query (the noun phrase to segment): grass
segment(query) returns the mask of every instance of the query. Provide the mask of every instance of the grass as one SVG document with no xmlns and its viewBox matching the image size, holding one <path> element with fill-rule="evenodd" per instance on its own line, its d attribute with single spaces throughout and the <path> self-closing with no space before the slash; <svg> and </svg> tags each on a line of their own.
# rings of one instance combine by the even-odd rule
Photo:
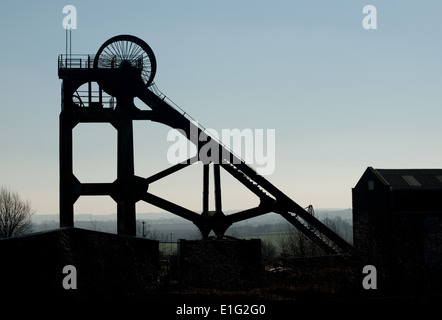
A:
<svg viewBox="0 0 442 320">
<path fill-rule="evenodd" d="M 173 243 L 167 242 L 160 242 L 159 245 L 159 250 L 161 254 L 165 255 L 176 254 L 177 252 L 178 247 L 178 243 L 176 242 L 171 242 Z"/>
</svg>

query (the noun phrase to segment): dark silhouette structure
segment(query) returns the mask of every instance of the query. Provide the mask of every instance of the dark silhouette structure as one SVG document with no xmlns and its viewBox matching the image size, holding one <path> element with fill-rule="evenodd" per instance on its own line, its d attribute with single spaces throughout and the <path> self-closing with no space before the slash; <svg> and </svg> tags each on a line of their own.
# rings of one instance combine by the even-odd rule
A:
<svg viewBox="0 0 442 320">
<path fill-rule="evenodd" d="M 442 169 L 376 169 L 368 167 L 352 191 L 353 197 L 353 226 L 355 251 L 363 257 L 364 261 L 377 267 L 381 275 L 382 286 L 404 291 L 423 292 L 439 291 L 442 286 L 442 218 Z"/>
<path fill-rule="evenodd" d="M 154 297 L 158 290 L 155 286 L 159 271 L 159 250 L 157 241 L 136 237 L 125 236 L 76 228 L 61 228 L 55 230 L 2 239 L 0 241 L 0 251 L 2 255 L 2 262 L 0 266 L 0 274 L 2 274 L 2 289 L 4 293 L 2 301 L 12 301 L 16 306 L 18 302 L 36 302 L 41 303 L 69 301 L 69 303 L 86 299 L 100 300 L 130 297 L 140 297 L 149 298 Z M 78 271 L 77 278 L 78 286 L 76 290 L 66 290 L 61 283 L 66 276 L 62 271 L 66 265 L 73 265 Z"/>
<path fill-rule="evenodd" d="M 206 238 L 212 230 L 218 236 L 223 236 L 225 232 L 233 223 L 271 212 L 278 213 L 329 253 L 348 253 L 352 248 L 349 244 L 254 170 L 221 143 L 208 135 L 203 127 L 196 123 L 182 110 L 168 101 L 166 96 L 159 91 L 153 81 L 156 70 L 156 60 L 151 48 L 139 38 L 128 35 L 119 35 L 108 40 L 99 49 L 96 55 L 60 55 L 58 62 L 59 77 L 63 80 L 62 89 L 62 110 L 60 116 L 60 227 L 72 227 L 74 223 L 74 203 L 82 195 L 110 195 L 117 205 L 118 234 L 135 235 L 135 203 L 141 200 L 193 222 Z M 198 155 L 146 178 L 139 177 L 134 174 L 133 120 L 146 120 L 158 122 L 173 128 L 182 130 L 191 142 L 198 141 Z M 100 122 L 109 123 L 118 131 L 117 170 L 117 179 L 112 183 L 81 183 L 73 174 L 72 130 L 80 122 Z M 195 212 L 149 192 L 149 185 L 200 160 L 203 161 L 203 189 L 202 212 Z M 220 173 L 221 169 L 225 170 L 246 187 L 261 200 L 258 206 L 227 215 L 223 214 L 222 205 Z M 219 159 L 210 163 L 199 158 L 199 151 L 209 142 L 218 148 Z M 209 179 L 210 167 L 213 168 L 215 210 L 209 210 Z M 135 96 L 145 103 L 151 110 L 140 110 L 133 103 Z M 78 89 L 88 87 L 83 91 Z"/>
<path fill-rule="evenodd" d="M 194 287 L 200 287 L 224 289 L 246 289 L 250 286 L 256 286 L 263 278 L 263 268 L 261 258 L 261 239 L 242 240 L 225 237 L 216 241 L 186 240 L 181 239 L 178 243 L 178 278 L 184 283 L 189 284 Z"/>
</svg>

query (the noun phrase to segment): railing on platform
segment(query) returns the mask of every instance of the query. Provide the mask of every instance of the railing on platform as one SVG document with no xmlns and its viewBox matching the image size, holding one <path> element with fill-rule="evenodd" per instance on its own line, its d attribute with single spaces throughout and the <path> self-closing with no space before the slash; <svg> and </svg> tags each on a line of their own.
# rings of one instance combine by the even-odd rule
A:
<svg viewBox="0 0 442 320">
<path fill-rule="evenodd" d="M 75 106 L 79 107 L 106 108 L 114 109 L 116 105 L 116 101 L 115 97 L 105 93 L 104 91 L 98 90 L 83 90 L 79 89 L 74 92 L 73 98 L 73 102 Z"/>
<path fill-rule="evenodd" d="M 94 68 L 95 54 L 60 54 L 58 58 L 58 69 L 90 69 Z M 106 56 L 104 57 L 100 57 L 97 63 L 98 68 L 103 69 L 111 69 L 120 67 L 124 65 L 124 62 L 128 62 L 127 60 L 119 58 L 115 56 Z M 140 70 L 144 69 L 143 68 L 143 60 L 141 55 L 139 58 L 132 58 L 130 62 L 130 66 Z"/>
<path fill-rule="evenodd" d="M 93 68 L 94 61 L 95 55 L 81 54 L 60 54 L 58 58 L 58 68 L 61 69 L 89 69 Z"/>
</svg>

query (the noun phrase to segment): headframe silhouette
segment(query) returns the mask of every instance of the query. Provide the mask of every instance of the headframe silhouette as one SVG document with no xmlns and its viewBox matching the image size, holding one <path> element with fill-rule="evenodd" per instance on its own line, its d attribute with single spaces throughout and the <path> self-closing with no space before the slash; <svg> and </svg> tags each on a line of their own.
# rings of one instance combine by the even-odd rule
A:
<svg viewBox="0 0 442 320">
<path fill-rule="evenodd" d="M 109 195 L 117 204 L 117 234 L 136 235 L 136 203 L 141 200 L 193 222 L 201 232 L 203 237 L 208 237 L 212 230 L 218 237 L 222 237 L 228 228 L 234 223 L 272 212 L 279 214 L 305 235 L 329 253 L 348 253 L 353 247 L 321 222 L 310 212 L 299 205 L 257 172 L 223 144 L 212 136 L 185 112 L 173 103 L 161 92 L 153 81 L 157 67 L 155 56 L 149 45 L 141 39 L 131 35 L 118 35 L 106 41 L 99 49 L 95 55 L 60 55 L 58 59 L 58 75 L 63 81 L 60 120 L 60 227 L 74 227 L 74 204 L 80 196 L 94 196 Z M 182 131 L 190 141 L 200 141 L 197 146 L 197 155 L 146 178 L 136 176 L 134 172 L 133 120 L 145 120 L 157 122 Z M 72 133 L 75 126 L 83 122 L 92 123 L 110 123 L 117 131 L 117 179 L 112 183 L 81 183 L 73 173 Z M 198 161 L 203 161 L 203 181 L 202 208 L 201 212 L 196 212 L 149 192 L 150 185 Z M 222 209 L 221 185 L 220 172 L 222 168 L 259 198 L 259 205 L 251 208 L 226 215 Z M 199 158 L 199 151 L 209 142 L 219 148 L 219 161 L 205 162 Z M 210 167 L 213 168 L 214 198 L 215 210 L 209 210 L 209 182 Z M 151 109 L 142 111 L 134 105 L 136 96 Z M 79 92 L 77 88 L 88 83 L 88 92 Z M 98 83 L 98 89 L 93 90 L 92 82 Z"/>
</svg>

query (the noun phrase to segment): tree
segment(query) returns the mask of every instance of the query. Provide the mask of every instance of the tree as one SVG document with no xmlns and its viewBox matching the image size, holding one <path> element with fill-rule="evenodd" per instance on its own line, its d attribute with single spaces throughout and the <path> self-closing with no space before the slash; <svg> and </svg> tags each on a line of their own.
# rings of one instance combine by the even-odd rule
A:
<svg viewBox="0 0 442 320">
<path fill-rule="evenodd" d="M 322 220 L 322 224 L 323 223 L 345 240 L 351 244 L 353 243 L 353 231 L 351 223 L 345 220 L 338 216 L 337 216 L 333 218 L 330 218 L 327 217 Z"/>
<path fill-rule="evenodd" d="M 18 193 L 10 191 L 6 187 L 2 186 L 0 189 L 0 238 L 16 236 L 28 233 L 32 231 L 32 223 L 31 218 L 34 213 L 32 210 L 29 202 L 21 199 Z"/>
<path fill-rule="evenodd" d="M 281 248 L 281 253 L 282 257 L 288 257 L 292 256 L 301 257 L 310 257 L 322 255 L 324 254 L 323 250 L 311 240 L 309 239 L 297 229 L 292 226 L 288 224 L 287 226 L 287 230 L 285 233 L 281 234 L 278 240 L 279 247 Z"/>
<path fill-rule="evenodd" d="M 270 266 L 274 267 L 273 266 L 274 261 L 275 262 L 277 254 L 277 250 L 275 245 L 273 245 L 270 241 L 262 240 L 261 243 L 261 248 L 262 260 L 264 264 L 265 267 Z"/>
</svg>

